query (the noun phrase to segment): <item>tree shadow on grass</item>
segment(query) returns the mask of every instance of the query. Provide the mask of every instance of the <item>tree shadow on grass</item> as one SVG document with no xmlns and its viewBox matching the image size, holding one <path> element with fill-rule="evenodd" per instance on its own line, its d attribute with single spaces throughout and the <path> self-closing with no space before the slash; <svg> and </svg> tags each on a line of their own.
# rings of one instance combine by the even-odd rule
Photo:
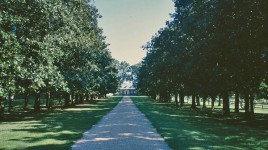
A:
<svg viewBox="0 0 268 150">
<path fill-rule="evenodd" d="M 33 146 L 25 149 L 28 150 L 63 150 L 70 149 L 70 145 L 68 144 L 64 145 L 52 144 L 46 144 L 44 145 Z"/>
<path fill-rule="evenodd" d="M 74 142 L 82 137 L 84 131 L 88 130 L 90 128 L 95 124 L 106 114 L 118 103 L 119 99 L 115 99 L 117 100 L 102 101 L 91 103 L 86 103 L 82 105 L 78 105 L 72 108 L 61 110 L 54 111 L 53 113 L 30 114 L 24 115 L 27 116 L 23 119 L 21 119 L 5 122 L 5 125 L 8 126 L 14 124 L 15 127 L 6 132 L 22 134 L 20 136 L 12 137 L 8 137 L 10 138 L 5 140 L 15 144 L 13 147 L 16 149 L 21 147 L 16 147 L 16 143 L 25 143 L 22 145 L 22 149 L 69 149 Z"/>
<path fill-rule="evenodd" d="M 157 130 L 165 139 L 172 149 L 178 149 L 268 149 L 268 142 L 267 138 L 268 132 L 267 119 L 259 120 L 250 120 L 252 121 L 238 120 L 234 121 L 234 120 L 228 118 L 222 119 L 208 115 L 200 114 L 199 110 L 180 110 L 173 107 L 168 106 L 168 104 L 154 103 L 149 100 L 145 101 L 140 98 L 133 98 L 135 103 L 138 107 L 147 117 L 152 123 Z"/>
</svg>

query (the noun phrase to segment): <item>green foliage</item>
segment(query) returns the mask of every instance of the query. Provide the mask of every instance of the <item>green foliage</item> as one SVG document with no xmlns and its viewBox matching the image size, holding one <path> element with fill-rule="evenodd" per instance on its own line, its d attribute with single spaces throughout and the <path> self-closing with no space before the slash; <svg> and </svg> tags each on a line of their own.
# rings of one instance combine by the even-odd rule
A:
<svg viewBox="0 0 268 150">
<path fill-rule="evenodd" d="M 263 98 L 268 99 L 268 87 L 267 83 L 263 82 L 262 81 L 259 88 L 258 97 L 259 98 Z"/>
<path fill-rule="evenodd" d="M 141 67 L 141 63 L 135 64 L 137 65 L 132 65 L 132 66 L 126 62 L 124 61 L 120 62 L 117 62 L 117 66 L 119 82 L 120 85 L 119 86 L 124 82 L 127 81 L 131 81 L 133 84 L 135 88 L 137 85 L 137 77 L 139 73 L 139 68 Z"/>
<path fill-rule="evenodd" d="M 47 92 L 88 94 L 93 93 L 100 93 L 104 95 L 109 92 L 114 92 L 114 85 L 117 85 L 117 71 L 115 68 L 115 62 L 112 58 L 105 42 L 105 38 L 102 34 L 102 29 L 98 27 L 98 22 L 97 20 L 100 16 L 97 9 L 87 0 L 78 1 L 74 0 L 67 1 L 63 0 L 21 1 L 5 0 L 0 2 L 0 68 L 0 97 L 13 93 L 40 93 Z"/>
<path fill-rule="evenodd" d="M 131 76 L 126 73 L 131 72 L 131 68 L 130 64 L 129 64 L 125 61 L 121 61 L 123 62 L 118 62 L 117 65 L 118 75 L 119 79 L 119 83 L 121 84 L 125 81 L 132 81 L 132 76 Z"/>
<path fill-rule="evenodd" d="M 176 12 L 172 15 L 174 19 L 167 23 L 167 26 L 159 31 L 144 48 L 148 51 L 140 71 L 138 88 L 146 94 L 153 96 L 157 94 L 167 98 L 169 97 L 164 95 L 178 94 L 177 93 L 189 95 L 198 95 L 202 97 L 213 97 L 217 95 L 227 95 L 231 93 L 236 92 L 246 95 L 259 93 L 259 87 L 263 79 L 267 79 L 267 41 L 268 37 L 267 30 L 268 26 L 267 21 L 267 2 L 263 0 L 253 2 L 248 0 L 244 1 L 218 0 L 206 1 L 190 0 L 192 1 L 178 0 L 174 0 Z"/>
</svg>

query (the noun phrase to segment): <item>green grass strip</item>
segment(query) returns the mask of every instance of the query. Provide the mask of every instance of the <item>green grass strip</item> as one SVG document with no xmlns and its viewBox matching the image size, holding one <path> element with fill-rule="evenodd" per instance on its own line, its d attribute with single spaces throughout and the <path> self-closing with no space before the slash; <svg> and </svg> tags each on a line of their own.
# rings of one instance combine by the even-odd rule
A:
<svg viewBox="0 0 268 150">
<path fill-rule="evenodd" d="M 113 108 L 116 106 L 121 99 L 121 97 L 113 97 L 113 98 L 102 100 L 97 100 L 93 102 L 79 105 L 75 107 L 61 110 L 61 109 L 54 110 L 54 112 L 48 113 L 32 114 L 28 114 L 23 118 L 6 122 L 0 122 L 0 149 L 36 149 L 40 150 L 45 149 L 53 149 L 57 150 L 64 149 L 70 149 L 74 142 L 81 138 L 84 132 L 89 129 L 101 119 L 105 115 Z"/>
<path fill-rule="evenodd" d="M 175 150 L 188 149 L 220 149 L 224 150 L 231 149 L 237 150 L 248 149 L 254 149 L 263 150 L 268 149 L 268 134 L 267 125 L 267 120 L 259 122 L 257 120 L 251 124 L 243 124 L 243 121 L 235 122 L 237 121 L 227 121 L 223 119 L 212 117 L 205 115 L 199 114 L 197 111 L 181 109 L 176 108 L 169 104 L 157 103 L 153 101 L 146 97 L 132 97 L 132 99 L 141 112 L 143 112 L 157 130 L 159 134 L 163 137 L 170 147 Z"/>
</svg>

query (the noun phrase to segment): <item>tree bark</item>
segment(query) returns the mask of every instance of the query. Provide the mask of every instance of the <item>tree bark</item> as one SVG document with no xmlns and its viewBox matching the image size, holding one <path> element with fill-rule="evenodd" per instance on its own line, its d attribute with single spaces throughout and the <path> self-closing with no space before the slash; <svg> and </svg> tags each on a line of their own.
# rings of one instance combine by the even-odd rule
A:
<svg viewBox="0 0 268 150">
<path fill-rule="evenodd" d="M 0 97 L 0 119 L 3 119 L 4 117 L 5 103 L 6 97 Z"/>
<path fill-rule="evenodd" d="M 185 95 L 182 93 L 179 94 L 180 107 L 183 107 L 184 103 L 184 99 Z"/>
<path fill-rule="evenodd" d="M 221 96 L 219 94 L 218 102 L 218 106 L 221 106 Z"/>
<path fill-rule="evenodd" d="M 79 103 L 82 104 L 84 103 L 84 94 L 79 94 L 80 96 Z"/>
<path fill-rule="evenodd" d="M 214 110 L 215 106 L 214 107 L 215 104 L 216 96 L 212 96 L 211 98 L 212 100 L 211 105 L 211 109 Z"/>
<path fill-rule="evenodd" d="M 178 94 L 177 93 L 173 94 L 175 95 L 175 99 L 176 107 L 178 107 Z"/>
<path fill-rule="evenodd" d="M 65 93 L 64 94 L 64 107 L 69 107 L 70 106 L 71 94 Z"/>
<path fill-rule="evenodd" d="M 86 94 L 86 102 L 90 101 L 89 100 L 90 95 L 87 93 Z"/>
<path fill-rule="evenodd" d="M 29 101 L 29 93 L 25 92 L 27 93 L 24 93 L 24 109 L 26 109 L 28 105 Z"/>
<path fill-rule="evenodd" d="M 94 100 L 94 94 L 91 94 L 90 96 L 90 100 Z"/>
<path fill-rule="evenodd" d="M 167 100 L 167 94 L 165 93 L 163 93 L 163 97 L 161 98 L 163 98 L 163 102 L 165 102 L 166 104 Z"/>
<path fill-rule="evenodd" d="M 53 92 L 50 92 L 50 96 L 49 105 L 50 108 L 53 108 L 54 102 L 54 97 Z"/>
<path fill-rule="evenodd" d="M 192 103 L 191 107 L 192 109 L 196 109 L 196 101 L 195 100 L 196 96 L 194 95 L 192 95 Z"/>
<path fill-rule="evenodd" d="M 9 105 L 8 110 L 10 113 L 13 109 L 14 96 L 15 95 L 10 93 L 8 97 L 9 101 Z"/>
<path fill-rule="evenodd" d="M 171 94 L 169 93 L 167 93 L 167 102 L 170 103 L 171 103 Z"/>
<path fill-rule="evenodd" d="M 206 105 L 207 97 L 203 97 L 203 108 L 206 108 Z"/>
<path fill-rule="evenodd" d="M 52 93 L 48 92 L 46 94 L 46 106 L 48 110 L 50 108 L 50 104 L 51 94 Z"/>
<path fill-rule="evenodd" d="M 58 103 L 61 107 L 62 105 L 62 94 L 60 93 L 59 92 Z"/>
<path fill-rule="evenodd" d="M 80 97 L 78 93 L 76 93 L 75 96 L 75 104 L 79 104 L 80 101 L 79 98 Z"/>
<path fill-rule="evenodd" d="M 251 115 L 254 114 L 254 94 L 252 92 L 250 95 L 250 113 Z"/>
<path fill-rule="evenodd" d="M 237 91 L 235 94 L 235 113 L 239 113 L 239 93 Z"/>
<path fill-rule="evenodd" d="M 245 112 L 245 117 L 248 118 L 249 116 L 249 94 L 250 93 L 246 92 L 244 97 L 245 103 L 245 108 L 244 106 Z"/>
<path fill-rule="evenodd" d="M 167 92 L 162 92 L 161 96 L 160 94 L 161 98 L 161 102 L 167 103 L 168 101 L 168 96 Z"/>
<path fill-rule="evenodd" d="M 163 97 L 161 93 L 159 93 L 158 101 L 161 102 Z"/>
<path fill-rule="evenodd" d="M 70 95 L 71 101 L 71 105 L 74 106 L 75 106 L 75 100 L 76 98 L 75 93 L 72 93 L 71 97 Z"/>
<path fill-rule="evenodd" d="M 198 96 L 196 96 L 197 106 L 200 106 L 200 97 Z"/>
<path fill-rule="evenodd" d="M 35 97 L 34 110 L 35 112 L 39 112 L 40 110 L 40 94 L 42 93 L 38 92 L 36 94 L 35 92 Z"/>
<path fill-rule="evenodd" d="M 230 114 L 229 98 L 229 96 L 228 92 L 224 92 L 222 96 L 223 98 L 223 115 L 225 116 L 229 116 Z"/>
<path fill-rule="evenodd" d="M 151 97 L 151 99 L 156 100 L 156 94 L 152 94 Z"/>
</svg>

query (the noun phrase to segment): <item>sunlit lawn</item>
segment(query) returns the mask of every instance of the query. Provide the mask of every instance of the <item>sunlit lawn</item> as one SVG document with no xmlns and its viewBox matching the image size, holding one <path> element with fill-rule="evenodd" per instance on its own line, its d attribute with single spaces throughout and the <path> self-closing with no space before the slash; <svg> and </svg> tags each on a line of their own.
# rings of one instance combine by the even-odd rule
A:
<svg viewBox="0 0 268 150">
<path fill-rule="evenodd" d="M 169 104 L 157 103 L 152 101 L 146 97 L 132 97 L 133 101 L 138 107 L 147 117 L 151 121 L 153 125 L 170 146 L 173 149 L 235 149 L 258 149 L 262 150 L 268 149 L 268 114 L 258 114 L 254 117 L 257 119 L 247 120 L 243 120 L 240 115 L 231 114 L 232 117 L 224 118 L 220 115 L 219 110 L 215 110 L 216 113 L 214 114 L 207 109 L 201 110 L 191 110 L 187 104 L 183 109 L 175 108 L 173 104 Z"/>
<path fill-rule="evenodd" d="M 22 114 L 23 118 L 10 120 L 5 122 L 0 122 L 0 149 L 56 149 L 54 150 L 63 149 L 69 149 L 74 142 L 82 137 L 83 132 L 91 128 L 95 124 L 117 104 L 121 98 L 119 97 L 114 97 L 107 100 L 97 100 L 93 102 L 80 105 L 77 105 L 76 107 L 65 109 L 55 109 L 54 112 L 44 112 L 39 114 L 27 113 L 23 115 Z"/>
</svg>

